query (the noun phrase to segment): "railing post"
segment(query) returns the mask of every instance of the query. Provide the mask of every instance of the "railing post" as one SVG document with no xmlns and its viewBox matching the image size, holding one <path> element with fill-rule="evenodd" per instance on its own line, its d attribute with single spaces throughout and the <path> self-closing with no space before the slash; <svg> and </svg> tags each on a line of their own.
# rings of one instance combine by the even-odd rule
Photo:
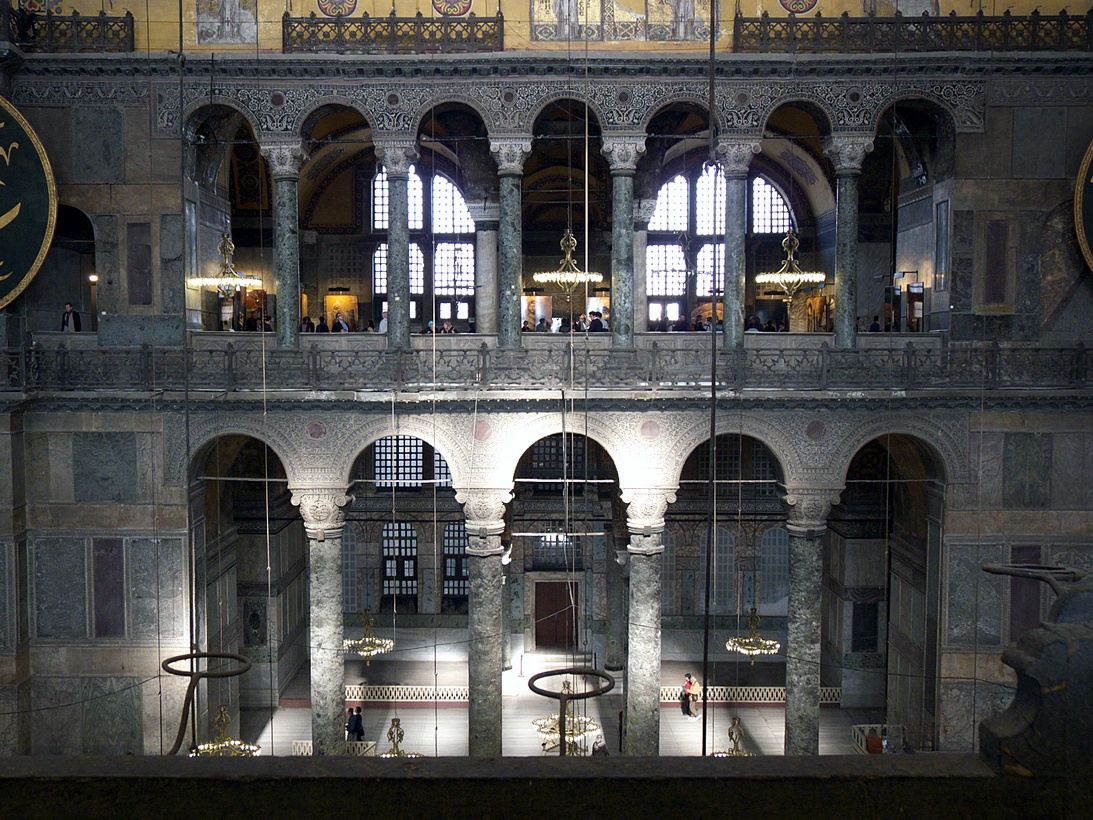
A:
<svg viewBox="0 0 1093 820">
<path fill-rule="evenodd" d="M 831 349 L 827 341 L 824 341 L 821 346 L 820 369 L 819 379 L 818 380 L 820 389 L 826 389 L 828 385 Z"/>
<path fill-rule="evenodd" d="M 914 363 L 914 351 L 912 342 L 908 341 L 905 347 L 904 352 L 905 389 L 910 390 L 914 388 L 914 376 L 915 372 Z"/>
<path fill-rule="evenodd" d="M 234 389 L 234 372 L 235 350 L 233 343 L 229 342 L 226 346 L 225 352 L 224 365 L 226 380 L 226 389 L 230 391 Z"/>
<path fill-rule="evenodd" d="M 307 352 L 308 362 L 308 376 L 309 386 L 317 390 L 321 384 L 321 362 L 319 352 L 315 346 L 310 346 Z"/>
<path fill-rule="evenodd" d="M 655 385 L 659 383 L 659 371 L 660 367 L 659 362 L 659 343 L 653 340 L 650 350 L 649 378 L 651 384 Z"/>
<path fill-rule="evenodd" d="M 475 374 L 475 381 L 478 385 L 488 383 L 490 363 L 490 350 L 486 342 L 483 341 L 476 351 Z"/>
</svg>

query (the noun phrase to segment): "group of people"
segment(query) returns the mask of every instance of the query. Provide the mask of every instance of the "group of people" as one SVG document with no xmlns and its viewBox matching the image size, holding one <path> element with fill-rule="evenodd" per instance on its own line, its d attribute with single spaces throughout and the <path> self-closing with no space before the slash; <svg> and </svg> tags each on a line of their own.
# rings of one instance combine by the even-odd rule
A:
<svg viewBox="0 0 1093 820">
<path fill-rule="evenodd" d="M 673 322 L 666 318 L 650 321 L 649 332 L 702 332 L 714 330 L 715 326 L 711 321 L 706 321 L 699 317 L 690 320 L 682 316 Z M 716 329 L 719 331 L 723 330 L 723 321 L 719 319 L 716 323 Z"/>
<path fill-rule="evenodd" d="M 873 319 L 868 328 L 868 332 L 882 332 L 882 330 L 887 328 L 882 328 L 879 315 L 874 315 Z M 856 324 L 855 329 L 858 334 L 864 331 L 864 318 L 860 316 L 856 318 Z"/>
<path fill-rule="evenodd" d="M 750 316 L 745 323 L 745 332 L 788 332 L 788 327 L 784 319 L 776 324 L 772 319 L 768 319 L 765 323 L 757 316 Z"/>
<path fill-rule="evenodd" d="M 362 707 L 356 707 L 355 712 L 353 708 L 347 709 L 347 722 L 345 727 L 346 735 L 346 740 L 360 742 L 364 740 L 364 731 L 362 713 Z"/>
<path fill-rule="evenodd" d="M 450 320 L 445 320 L 439 329 L 436 329 L 433 320 L 429 320 L 425 329 L 423 329 L 422 334 L 426 335 L 439 334 L 455 334 L 456 332 Z"/>
<path fill-rule="evenodd" d="M 325 316 L 320 316 L 317 324 L 309 317 L 303 317 L 298 330 L 303 333 L 316 332 L 320 333 L 335 332 L 355 332 L 357 328 L 343 312 L 337 312 L 331 322 L 327 323 Z M 362 330 L 366 332 L 375 332 L 374 322 L 369 320 L 367 327 Z"/>
<path fill-rule="evenodd" d="M 610 331 L 608 323 L 600 311 L 590 311 L 587 315 L 582 313 L 576 319 L 571 322 L 568 317 L 563 317 L 556 332 L 551 321 L 546 317 L 540 317 L 537 323 L 533 325 L 530 320 L 524 320 L 522 327 L 522 332 L 545 332 L 576 333 L 587 332 L 594 333 Z"/>
<path fill-rule="evenodd" d="M 687 672 L 684 678 L 682 690 L 680 697 L 681 708 L 683 716 L 693 720 L 698 720 L 701 716 L 698 710 L 698 703 L 702 696 L 701 685 L 697 679 Z"/>
</svg>

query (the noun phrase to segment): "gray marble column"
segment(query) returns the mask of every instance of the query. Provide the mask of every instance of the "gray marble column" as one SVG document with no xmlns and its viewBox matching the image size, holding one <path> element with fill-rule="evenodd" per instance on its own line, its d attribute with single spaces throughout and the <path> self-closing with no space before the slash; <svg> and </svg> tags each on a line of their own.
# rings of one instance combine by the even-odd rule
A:
<svg viewBox="0 0 1093 820">
<path fill-rule="evenodd" d="M 498 237 L 500 210 L 498 203 L 468 204 L 468 208 L 476 227 L 475 270 L 475 325 L 476 333 L 485 334 L 496 334 L 498 326 Z"/>
<path fill-rule="evenodd" d="M 409 265 L 408 182 L 410 166 L 417 160 L 417 143 L 411 140 L 377 141 L 375 152 L 382 162 L 388 178 L 387 293 L 388 309 L 387 350 L 410 350 L 410 323 L 409 308 L 410 298 Z"/>
<path fill-rule="evenodd" d="M 647 245 L 648 223 L 654 213 L 656 202 L 655 198 L 636 201 L 634 211 L 634 238 L 633 242 L 634 254 L 634 324 L 635 334 L 648 331 L 647 256 Z"/>
<path fill-rule="evenodd" d="M 260 148 L 267 161 L 274 184 L 273 218 L 274 224 L 274 269 L 277 297 L 275 314 L 278 345 L 284 348 L 297 347 L 299 338 L 300 306 L 299 213 L 298 194 L 298 175 L 307 155 L 299 140 L 269 140 L 262 138 Z"/>
<path fill-rule="evenodd" d="M 504 568 L 508 564 L 504 556 L 502 562 L 503 568 L 501 596 L 502 664 L 502 670 L 506 671 L 512 669 L 511 634 L 511 585 L 508 573 Z"/>
<path fill-rule="evenodd" d="M 293 488 L 292 503 L 299 506 L 309 541 L 309 629 L 313 755 L 344 755 L 345 695 L 344 668 L 344 629 L 342 563 L 342 533 L 345 516 L 344 508 L 351 499 L 342 488 Z"/>
<path fill-rule="evenodd" d="M 819 751 L 822 555 L 822 544 L 831 497 L 830 491 L 805 491 L 790 489 L 786 501 L 789 506 L 787 529 L 789 533 L 789 588 L 786 657 L 785 755 L 817 755 Z"/>
<path fill-rule="evenodd" d="M 661 611 L 660 590 L 661 584 L 662 536 L 667 505 L 676 499 L 673 491 L 661 489 L 623 490 L 623 501 L 629 504 L 627 526 L 630 533 L 630 543 L 628 547 L 629 583 L 628 645 L 625 679 L 625 715 L 623 753 L 632 756 L 657 756 L 659 752 L 659 731 L 661 644 Z"/>
<path fill-rule="evenodd" d="M 612 181 L 611 307 L 609 317 L 609 325 L 612 335 L 612 346 L 617 349 L 631 350 L 634 345 L 634 205 L 633 184 L 638 160 L 645 150 L 645 135 L 626 135 L 604 137 L 602 152 L 608 159 Z"/>
<path fill-rule="evenodd" d="M 498 296 L 497 319 L 498 347 L 506 349 L 518 349 L 521 345 L 521 327 L 520 304 L 523 286 L 522 275 L 522 184 L 523 166 L 531 150 L 531 140 L 523 138 L 491 139 L 491 150 L 498 165 L 500 218 L 498 234 Z"/>
<path fill-rule="evenodd" d="M 469 741 L 468 754 L 473 757 L 502 757 L 502 719 L 501 678 L 503 666 L 502 632 L 502 590 L 503 576 L 501 534 L 504 530 L 505 504 L 513 497 L 510 490 L 476 490 L 457 490 L 456 499 L 464 505 L 468 538 L 469 611 L 468 622 Z"/>
<path fill-rule="evenodd" d="M 747 232 L 747 199 L 748 177 L 751 159 L 760 149 L 760 144 L 755 137 L 741 138 L 721 138 L 718 143 L 718 151 L 726 182 L 725 265 L 726 266 L 723 311 L 723 338 L 726 347 L 732 348 L 743 342 L 746 283 L 745 237 Z"/>
<path fill-rule="evenodd" d="M 617 671 L 624 668 L 626 657 L 627 601 L 628 592 L 626 574 L 628 570 L 628 554 L 626 550 L 608 550 L 611 557 L 607 563 L 607 636 L 605 666 L 608 671 Z"/>
<path fill-rule="evenodd" d="M 872 134 L 854 134 L 850 135 L 834 135 L 825 140 L 823 148 L 835 167 L 837 183 L 835 269 L 835 343 L 837 347 L 854 347 L 856 343 L 855 325 L 857 312 L 858 181 L 865 155 L 873 149 Z"/>
</svg>

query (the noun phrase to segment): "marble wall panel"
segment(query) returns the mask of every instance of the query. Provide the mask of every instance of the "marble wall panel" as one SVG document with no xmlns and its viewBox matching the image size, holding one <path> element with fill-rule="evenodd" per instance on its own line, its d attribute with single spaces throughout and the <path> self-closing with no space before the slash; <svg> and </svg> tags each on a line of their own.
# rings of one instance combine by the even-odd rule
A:
<svg viewBox="0 0 1093 820">
<path fill-rule="evenodd" d="M 1065 145 L 1067 108 L 1057 107 L 1038 107 L 1014 108 L 1013 113 L 1012 176 L 1019 179 L 1053 179 L 1065 176 L 1065 152 L 1057 149 Z M 1056 150 L 1044 150 L 1045 145 L 1055 146 Z"/>
<path fill-rule="evenodd" d="M 80 678 L 42 677 L 32 679 L 28 682 L 29 706 L 30 753 L 34 755 L 78 755 L 82 753 L 84 724 L 80 712 L 84 697 Z"/>
<path fill-rule="evenodd" d="M 431 568 L 419 568 L 421 596 L 421 612 L 426 613 L 432 613 L 436 612 L 436 571 Z"/>
<path fill-rule="evenodd" d="M 80 680 L 80 695 L 82 706 L 82 753 L 86 755 L 134 755 L 143 753 L 141 689 L 139 679 L 130 677 L 104 677 L 100 678 L 84 678 Z"/>
<path fill-rule="evenodd" d="M 524 619 L 524 580 L 525 576 L 521 573 L 512 573 L 507 575 L 506 579 L 506 583 L 510 588 L 510 616 L 513 623 L 518 624 L 522 623 Z"/>
<path fill-rule="evenodd" d="M 153 640 L 157 638 L 177 638 L 183 636 L 185 628 L 183 540 L 179 538 L 166 538 L 160 537 L 157 550 L 156 539 L 136 538 L 130 542 L 128 554 L 130 579 L 129 586 L 131 626 L 130 637 L 137 640 Z"/>
<path fill-rule="evenodd" d="M 1009 686 L 984 682 L 956 681 L 943 681 L 940 686 L 940 706 L 938 724 L 938 751 L 973 753 L 978 747 L 978 726 L 980 722 L 1005 710 L 1013 700 L 1014 690 Z"/>
<path fill-rule="evenodd" d="M 17 688 L 13 685 L 0 685 L 0 757 L 12 756 L 18 753 L 17 700 Z"/>
<path fill-rule="evenodd" d="M 72 462 L 75 502 L 80 503 L 134 503 L 138 501 L 136 434 L 131 432 L 74 432 L 72 444 Z"/>
<path fill-rule="evenodd" d="M 951 646 L 968 647 L 972 646 L 988 650 L 1001 649 L 1002 637 L 1003 577 L 984 573 L 980 567 L 986 563 L 1002 563 L 1008 557 L 1004 548 L 997 544 L 949 544 L 947 567 L 947 606 L 946 643 Z"/>
<path fill-rule="evenodd" d="M 74 182 L 82 184 L 118 184 L 124 182 L 125 151 L 124 146 L 124 126 L 122 112 L 117 109 L 98 107 L 74 107 L 72 111 L 70 139 L 74 148 L 72 155 L 72 176 Z"/>
<path fill-rule="evenodd" d="M 14 577 L 15 555 L 13 538 L 0 539 L 0 655 L 13 651 L 15 644 L 14 603 Z"/>
<path fill-rule="evenodd" d="M 87 634 L 86 571 L 86 542 L 84 538 L 73 537 L 69 538 L 41 538 L 33 541 L 34 599 L 37 637 L 85 639 Z"/>
<path fill-rule="evenodd" d="M 1051 474 L 1052 436 L 1047 434 L 1031 433 L 1006 433 L 1004 441 L 1003 467 L 1003 504 L 1006 509 L 1045 509 L 1050 506 L 1051 492 Z"/>
<path fill-rule="evenodd" d="M 1093 436 L 1083 433 L 1055 433 L 1052 438 L 1051 471 L 1051 508 L 1059 510 L 1093 510 L 1093 483 L 1090 479 L 1091 465 L 1093 465 Z"/>
</svg>

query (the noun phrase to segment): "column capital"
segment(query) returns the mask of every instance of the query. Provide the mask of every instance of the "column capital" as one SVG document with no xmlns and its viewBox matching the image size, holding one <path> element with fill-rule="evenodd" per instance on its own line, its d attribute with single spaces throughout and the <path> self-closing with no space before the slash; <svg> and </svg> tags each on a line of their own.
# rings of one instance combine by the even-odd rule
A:
<svg viewBox="0 0 1093 820">
<path fill-rule="evenodd" d="M 819 536 L 826 530 L 828 517 L 831 507 L 839 503 L 841 489 L 826 487 L 786 487 L 786 494 L 782 499 L 787 511 L 787 529 L 791 535 L 813 538 Z"/>
<path fill-rule="evenodd" d="M 608 160 L 611 175 L 632 175 L 636 173 L 637 165 L 641 155 L 645 153 L 645 134 L 639 135 L 615 135 L 603 137 L 601 152 Z"/>
<path fill-rule="evenodd" d="M 752 158 L 761 151 L 761 142 L 755 137 L 718 137 L 716 150 L 726 176 L 732 178 L 742 178 L 747 176 Z"/>
<path fill-rule="evenodd" d="M 659 534 L 665 527 L 665 515 L 668 505 L 676 499 L 674 488 L 636 488 L 622 490 L 621 495 L 622 501 L 628 504 L 627 513 L 627 528 L 631 535 L 630 552 L 642 552 L 645 539 L 649 539 L 653 533 L 659 533 L 656 542 L 659 546 Z M 662 546 L 653 551 L 662 552 Z"/>
<path fill-rule="evenodd" d="M 872 134 L 835 134 L 824 139 L 822 146 L 824 153 L 831 159 L 837 175 L 859 174 L 866 154 L 873 150 Z"/>
<path fill-rule="evenodd" d="M 484 539 L 490 536 L 498 536 L 505 530 L 505 508 L 507 503 L 512 500 L 513 494 L 510 489 L 464 489 L 456 490 L 456 501 L 464 505 L 467 532 L 470 537 Z"/>
<path fill-rule="evenodd" d="M 634 203 L 634 224 L 647 226 L 655 211 L 656 205 L 656 197 L 644 199 L 637 199 Z"/>
<path fill-rule="evenodd" d="M 262 138 L 259 142 L 260 152 L 265 157 L 273 179 L 293 179 L 298 178 L 300 170 L 307 159 L 307 153 L 303 144 L 298 139 L 286 139 Z"/>
<path fill-rule="evenodd" d="M 345 492 L 345 488 L 339 487 L 330 488 L 292 488 L 291 504 L 299 506 L 306 533 L 310 539 L 320 541 L 341 536 L 345 520 L 345 506 L 351 502 L 353 497 Z"/>
<path fill-rule="evenodd" d="M 389 178 L 408 178 L 410 167 L 416 162 L 419 156 L 417 141 L 413 139 L 391 139 L 389 140 L 375 140 L 374 144 L 376 157 L 380 159 Z"/>
<path fill-rule="evenodd" d="M 466 206 L 471 217 L 478 229 L 497 230 L 498 225 L 500 218 L 500 204 L 497 202 L 489 202 L 471 203 L 467 202 Z"/>
<path fill-rule="evenodd" d="M 505 138 L 494 138 L 490 140 L 490 149 L 498 166 L 498 173 L 502 176 L 522 176 L 524 164 L 531 153 L 531 138 L 517 137 Z"/>
</svg>

